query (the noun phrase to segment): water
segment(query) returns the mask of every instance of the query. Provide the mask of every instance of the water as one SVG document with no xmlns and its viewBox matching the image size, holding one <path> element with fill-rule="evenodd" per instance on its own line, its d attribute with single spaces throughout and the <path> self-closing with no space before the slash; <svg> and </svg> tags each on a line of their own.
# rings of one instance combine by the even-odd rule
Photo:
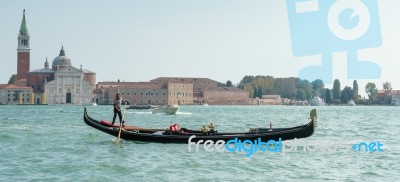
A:
<svg viewBox="0 0 400 182">
<path fill-rule="evenodd" d="M 245 157 L 245 153 L 207 152 L 203 149 L 198 152 L 188 152 L 187 144 L 164 144 L 123 141 L 119 144 L 114 143 L 116 138 L 89 127 L 82 120 L 83 109 L 79 106 L 0 106 L 0 181 L 168 181 L 240 181 L 247 180 L 278 181 L 317 181 L 328 180 L 351 181 L 396 181 L 400 176 L 400 134 L 399 107 L 318 107 L 318 126 L 315 133 L 307 141 L 319 140 L 350 141 L 379 141 L 384 144 L 384 152 L 369 153 L 363 152 L 336 152 L 330 153 L 318 152 L 290 152 L 285 154 L 256 152 L 250 157 Z M 136 125 L 151 128 L 165 128 L 176 122 L 182 127 L 197 129 L 211 122 L 215 123 L 218 131 L 248 131 L 250 127 L 268 126 L 271 121 L 274 127 L 290 127 L 308 123 L 308 113 L 313 107 L 267 106 L 182 106 L 180 112 L 176 115 L 153 114 L 149 111 L 126 110 L 125 117 L 128 125 Z M 89 115 L 96 119 L 112 119 L 112 106 L 88 107 Z"/>
</svg>

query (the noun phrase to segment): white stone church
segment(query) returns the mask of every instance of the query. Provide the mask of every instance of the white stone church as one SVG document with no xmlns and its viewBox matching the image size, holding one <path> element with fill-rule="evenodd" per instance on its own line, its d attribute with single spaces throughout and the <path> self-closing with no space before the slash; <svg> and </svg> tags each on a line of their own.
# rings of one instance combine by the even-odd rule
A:
<svg viewBox="0 0 400 182">
<path fill-rule="evenodd" d="M 45 91 L 47 100 L 47 104 L 81 104 L 87 102 L 91 102 L 93 97 L 93 92 L 95 81 L 95 73 L 91 72 L 92 71 L 81 69 L 83 68 L 78 69 L 72 66 L 70 58 L 66 57 L 63 47 L 60 52 L 60 55 L 53 60 L 52 67 L 54 71 L 54 80 L 48 82 L 44 84 Z"/>
</svg>

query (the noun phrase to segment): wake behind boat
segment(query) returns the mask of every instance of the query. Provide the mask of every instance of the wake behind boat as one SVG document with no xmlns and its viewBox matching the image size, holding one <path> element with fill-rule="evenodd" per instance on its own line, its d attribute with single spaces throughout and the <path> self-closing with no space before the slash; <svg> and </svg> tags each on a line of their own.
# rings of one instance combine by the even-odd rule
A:
<svg viewBox="0 0 400 182">
<path fill-rule="evenodd" d="M 169 143 L 188 143 L 188 141 L 191 136 L 196 136 L 190 141 L 196 142 L 200 140 L 209 140 L 216 142 L 219 140 L 227 141 L 235 139 L 242 140 L 250 140 L 252 141 L 260 139 L 262 142 L 266 142 L 270 140 L 288 140 L 296 138 L 305 138 L 313 135 L 316 125 L 316 111 L 315 109 L 310 112 L 311 121 L 305 125 L 289 128 L 274 128 L 271 130 L 267 128 L 253 128 L 246 132 L 232 132 L 202 131 L 192 130 L 183 128 L 174 130 L 170 129 L 148 129 L 132 126 L 125 126 L 121 132 L 120 138 L 126 140 L 150 142 Z M 86 124 L 98 130 L 117 137 L 119 132 L 119 126 L 113 125 L 106 121 L 98 121 L 88 116 L 87 110 L 85 106 L 83 118 Z"/>
</svg>

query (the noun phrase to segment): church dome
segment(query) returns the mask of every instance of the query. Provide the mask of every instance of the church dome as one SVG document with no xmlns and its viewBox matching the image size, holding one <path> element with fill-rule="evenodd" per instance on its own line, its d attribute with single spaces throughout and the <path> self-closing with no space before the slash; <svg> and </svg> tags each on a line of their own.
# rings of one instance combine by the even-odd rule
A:
<svg viewBox="0 0 400 182">
<path fill-rule="evenodd" d="M 60 51 L 60 55 L 55 58 L 54 59 L 52 63 L 52 66 L 53 70 L 57 70 L 64 67 L 71 66 L 71 61 L 69 57 L 67 57 L 63 48 L 63 46 L 61 50 Z"/>
</svg>

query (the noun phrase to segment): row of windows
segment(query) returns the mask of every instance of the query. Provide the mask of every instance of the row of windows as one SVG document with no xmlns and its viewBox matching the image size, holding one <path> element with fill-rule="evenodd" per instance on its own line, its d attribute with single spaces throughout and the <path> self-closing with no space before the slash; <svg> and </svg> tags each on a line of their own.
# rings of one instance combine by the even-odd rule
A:
<svg viewBox="0 0 400 182">
<path fill-rule="evenodd" d="M 180 101 L 174 100 L 170 100 L 171 104 L 172 102 L 175 103 L 179 102 L 184 103 L 190 103 L 190 101 L 186 101 L 184 100 Z M 143 103 L 145 101 L 141 100 L 140 99 L 140 103 Z M 147 103 L 151 103 L 151 100 L 148 100 Z M 158 103 L 158 100 L 155 100 L 155 103 Z M 134 100 L 133 103 L 136 103 L 136 100 Z M 166 103 L 165 99 L 163 102 L 164 103 Z"/>
<path fill-rule="evenodd" d="M 192 96 L 192 93 L 187 93 L 175 92 L 171 93 L 173 92 L 170 92 L 170 96 Z M 147 92 L 140 92 L 140 95 L 152 96 L 154 95 L 158 96 L 159 95 L 158 92 L 153 92 L 149 91 Z M 121 95 L 128 95 L 129 97 L 130 93 L 131 92 L 121 92 Z M 166 94 L 166 92 L 161 93 L 165 96 Z M 134 92 L 133 95 L 136 95 L 136 92 Z"/>
<path fill-rule="evenodd" d="M 152 96 L 153 94 L 158 95 L 158 92 L 152 93 L 154 92 L 149 91 L 144 93 L 146 94 L 144 95 L 148 96 Z M 122 90 L 121 95 L 125 95 L 125 92 L 123 91 Z M 126 92 L 126 95 L 130 95 L 130 92 Z M 140 92 L 140 95 L 143 95 L 143 92 Z M 163 94 L 165 97 L 166 93 L 166 92 L 164 92 Z M 136 95 L 136 92 L 132 93 L 135 95 Z"/>
<path fill-rule="evenodd" d="M 143 100 L 140 100 L 140 103 L 143 103 Z M 151 100 L 148 100 L 148 103 L 151 103 Z M 158 100 L 155 100 L 155 103 L 158 103 Z M 135 103 L 136 103 L 136 100 L 132 101 Z M 167 102 L 165 101 L 164 99 L 163 103 Z"/>
<path fill-rule="evenodd" d="M 8 98 L 8 102 L 9 102 L 13 99 L 10 98 Z M 26 99 L 22 98 L 22 102 L 25 102 L 25 100 Z M 14 98 L 13 101 L 17 101 L 17 98 Z M 26 101 L 29 102 L 29 98 L 27 98 Z"/>
<path fill-rule="evenodd" d="M 187 95 L 191 96 L 192 94 L 191 93 L 187 94 L 189 93 L 174 92 L 173 91 L 173 96 L 189 96 Z M 172 96 L 172 92 L 170 92 L 170 96 Z"/>
<path fill-rule="evenodd" d="M 170 100 L 171 104 L 172 102 L 175 103 L 179 103 L 177 102 L 186 103 L 190 103 L 190 101 L 186 101 L 184 100 L 180 101 L 174 100 Z M 146 102 L 150 104 L 150 103 L 153 101 L 149 100 Z M 145 101 L 141 100 L 140 99 L 140 103 L 143 103 Z M 155 103 L 159 103 L 158 100 L 155 100 Z M 134 100 L 133 103 L 136 103 L 136 100 Z M 165 99 L 163 102 L 164 103 L 166 103 Z"/>
<path fill-rule="evenodd" d="M 215 91 L 213 92 L 209 92 L 209 94 L 220 95 L 239 95 L 240 96 L 245 94 L 241 92 L 236 93 L 228 92 L 219 92 Z"/>
<path fill-rule="evenodd" d="M 15 97 L 16 97 L 16 93 L 11 94 L 9 93 L 8 92 L 8 97 L 12 96 Z M 25 97 L 25 94 L 23 92 L 22 97 Z M 28 97 L 31 95 L 28 93 L 26 95 Z"/>
<path fill-rule="evenodd" d="M 185 100 L 178 101 L 174 100 L 170 100 L 171 104 L 172 102 L 175 103 L 179 103 L 179 102 L 183 103 L 190 103 L 190 101 L 187 101 L 185 102 Z"/>
<path fill-rule="evenodd" d="M 173 87 L 184 87 L 186 86 L 184 85 L 173 85 Z M 190 87 L 188 85 L 186 87 Z"/>
<path fill-rule="evenodd" d="M 79 88 L 78 88 L 74 91 L 76 91 L 76 94 L 80 94 L 81 93 Z M 62 94 L 62 90 L 63 92 L 62 88 L 59 88 L 58 91 L 59 94 Z M 73 93 L 70 91 L 72 90 L 68 88 L 66 93 Z M 51 88 L 50 93 L 53 94 L 54 92 L 53 88 L 52 90 Z M 91 90 L 89 89 L 87 90 L 88 94 Z"/>
</svg>

